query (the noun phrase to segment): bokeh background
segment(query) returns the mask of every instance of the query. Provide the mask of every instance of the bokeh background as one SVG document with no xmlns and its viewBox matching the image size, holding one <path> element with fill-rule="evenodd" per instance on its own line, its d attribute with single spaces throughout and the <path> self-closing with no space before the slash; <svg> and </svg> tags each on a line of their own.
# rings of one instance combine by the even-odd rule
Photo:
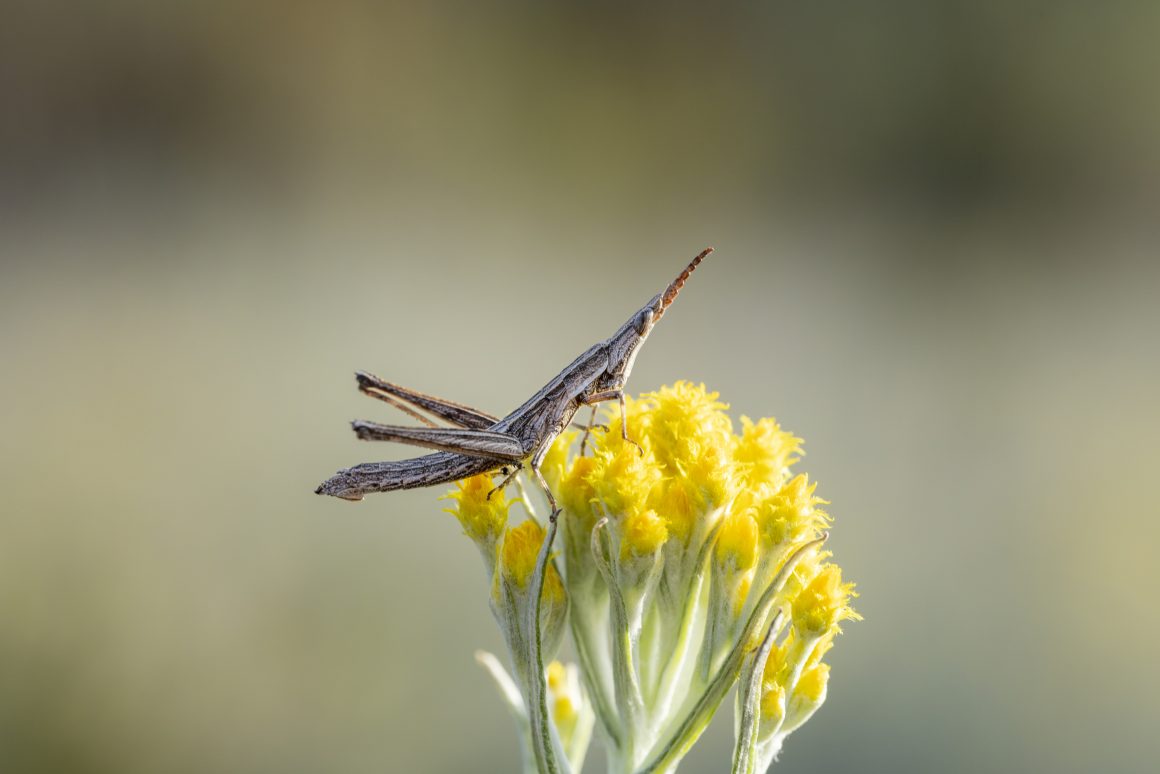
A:
<svg viewBox="0 0 1160 774">
<path fill-rule="evenodd" d="M 355 442 L 347 419 L 392 419 L 389 409 L 357 395 L 354 368 L 504 413 L 658 290 L 704 244 L 718 247 L 640 356 L 631 387 L 640 392 L 681 378 L 707 382 L 741 415 L 774 416 L 807 440 L 807 469 L 838 519 L 831 546 L 862 592 L 859 622 L 837 643 L 829 702 L 786 746 L 779 772 L 1155 771 L 1160 632 L 1157 608 L 1160 228 L 1160 5 L 1145 2 L 615 3 L 182 2 L 3 0 L 0 60 L 0 770 L 7 772 L 246 772 L 513 771 L 518 759 L 511 724 L 471 652 L 500 649 L 476 552 L 428 489 L 371 498 L 356 506 L 312 495 L 313 486 L 340 466 L 404 453 Z M 687 771 L 724 771 L 732 732 L 727 711 L 686 762 Z"/>
</svg>

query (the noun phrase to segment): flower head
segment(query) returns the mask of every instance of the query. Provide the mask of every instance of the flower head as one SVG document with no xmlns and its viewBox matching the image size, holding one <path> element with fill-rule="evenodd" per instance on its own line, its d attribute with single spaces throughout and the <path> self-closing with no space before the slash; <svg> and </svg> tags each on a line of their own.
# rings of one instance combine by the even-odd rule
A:
<svg viewBox="0 0 1160 774">
<path fill-rule="evenodd" d="M 664 520 L 659 517 L 655 510 L 648 510 L 626 514 L 622 527 L 621 544 L 622 558 L 631 555 L 641 556 L 655 554 L 668 538 L 668 529 Z"/>
<path fill-rule="evenodd" d="M 528 520 L 521 523 L 515 527 L 507 529 L 501 546 L 499 570 L 504 579 L 520 589 L 526 589 L 534 571 L 544 538 L 544 530 L 536 522 Z M 544 578 L 543 594 L 545 603 L 559 605 L 565 602 L 565 593 L 559 573 L 553 564 L 549 563 Z"/>
<path fill-rule="evenodd" d="M 794 455 L 800 452 L 801 439 L 781 429 L 773 418 L 764 418 L 755 423 L 747 417 L 742 417 L 742 432 L 736 443 L 734 459 L 738 467 L 738 474 L 748 484 L 777 486 L 786 478 L 789 468 L 800 459 Z"/>
<path fill-rule="evenodd" d="M 495 490 L 491 475 L 481 474 L 458 482 L 455 489 L 445 495 L 443 499 L 454 500 L 454 506 L 444 510 L 455 516 L 461 525 L 464 533 L 475 542 L 485 556 L 490 566 L 493 562 L 497 544 L 507 524 L 510 503 L 502 490 Z"/>
<path fill-rule="evenodd" d="M 735 573 L 747 571 L 753 567 L 757 559 L 758 543 L 758 526 L 752 515 L 746 511 L 731 513 L 724 519 L 716 542 L 715 557 L 717 563 Z"/>
<path fill-rule="evenodd" d="M 840 632 L 839 622 L 845 620 L 859 620 L 860 616 L 849 605 L 851 597 L 855 596 L 853 583 L 842 583 L 841 568 L 834 564 L 825 564 L 793 601 L 793 622 L 795 629 L 803 635 L 819 637 L 832 630 Z"/>
<path fill-rule="evenodd" d="M 810 485 L 806 474 L 799 474 L 777 490 L 765 486 L 761 491 L 765 496 L 757 501 L 753 507 L 763 541 L 770 550 L 810 539 L 827 526 L 829 518 L 827 513 L 817 508 L 817 504 L 827 504 L 823 499 L 814 496 L 816 484 Z"/>
<path fill-rule="evenodd" d="M 614 514 L 629 514 L 640 513 L 648 508 L 652 499 L 654 490 L 661 482 L 663 476 L 655 460 L 647 450 L 643 453 L 631 444 L 622 443 L 610 450 L 600 449 L 595 458 L 596 464 L 590 468 L 584 483 L 591 487 L 592 496 L 602 503 L 607 511 Z"/>
<path fill-rule="evenodd" d="M 749 687 L 746 739 L 753 740 L 758 770 L 765 770 L 785 736 L 808 719 L 826 699 L 830 672 L 823 659 L 843 621 L 860 618 L 849 605 L 855 591 L 829 553 L 818 548 L 832 521 L 808 476 L 791 472 L 801 453 L 801 440 L 770 419 L 741 419 L 739 433 L 716 392 L 686 381 L 626 400 L 625 439 L 618 405 L 602 417 L 611 429 L 592 433 L 578 454 L 578 432 L 568 431 L 547 454 L 541 469 L 563 511 L 563 582 L 552 560 L 545 567 L 541 624 L 553 644 L 569 604 L 579 668 L 548 667 L 545 680 L 559 737 L 567 744 L 578 701 L 571 682 L 577 673 L 622 769 L 669 770 L 707 724 L 734 681 Z M 534 666 L 518 662 L 531 635 L 519 622 L 527 619 L 525 597 L 543 545 L 545 531 L 533 520 L 507 528 L 507 500 L 487 501 L 490 479 L 460 483 L 455 512 L 470 537 L 496 547 L 494 608 L 506 630 L 523 684 L 534 686 Z M 660 739 L 663 729 L 689 737 Z"/>
</svg>

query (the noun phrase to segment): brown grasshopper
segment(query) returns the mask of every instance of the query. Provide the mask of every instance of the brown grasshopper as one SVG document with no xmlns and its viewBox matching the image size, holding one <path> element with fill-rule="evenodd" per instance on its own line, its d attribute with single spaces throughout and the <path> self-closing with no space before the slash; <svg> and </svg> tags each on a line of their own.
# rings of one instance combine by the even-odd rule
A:
<svg viewBox="0 0 1160 774">
<path fill-rule="evenodd" d="M 629 442 L 623 390 L 641 344 L 678 294 L 692 272 L 713 249 L 709 247 L 696 256 L 668 287 L 635 313 L 611 337 L 590 347 L 528 400 L 501 419 L 473 408 L 399 386 L 362 372 L 356 374 L 361 392 L 386 402 L 424 423 L 426 427 L 394 426 L 359 420 L 351 424 L 360 439 L 391 441 L 436 449 L 437 453 L 399 461 L 364 463 L 338 472 L 314 491 L 354 501 L 361 500 L 365 494 L 443 484 L 483 473 L 501 471 L 509 474 L 492 492 L 502 489 L 526 463 L 549 499 L 554 523 L 559 508 L 539 468 L 553 442 L 583 405 L 594 407 L 585 431 L 585 441 L 594 424 L 596 403 L 618 399 L 621 409 L 621 434 Z M 427 412 L 454 427 L 440 427 L 415 409 Z"/>
</svg>

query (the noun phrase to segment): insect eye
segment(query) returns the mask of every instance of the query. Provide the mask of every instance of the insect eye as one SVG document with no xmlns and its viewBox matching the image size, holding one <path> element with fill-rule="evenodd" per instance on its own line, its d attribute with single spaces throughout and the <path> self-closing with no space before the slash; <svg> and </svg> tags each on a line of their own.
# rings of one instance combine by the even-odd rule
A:
<svg viewBox="0 0 1160 774">
<path fill-rule="evenodd" d="M 643 335 L 649 331 L 653 318 L 653 312 L 650 308 L 642 311 L 636 318 L 635 325 L 636 330 L 639 335 Z"/>
</svg>

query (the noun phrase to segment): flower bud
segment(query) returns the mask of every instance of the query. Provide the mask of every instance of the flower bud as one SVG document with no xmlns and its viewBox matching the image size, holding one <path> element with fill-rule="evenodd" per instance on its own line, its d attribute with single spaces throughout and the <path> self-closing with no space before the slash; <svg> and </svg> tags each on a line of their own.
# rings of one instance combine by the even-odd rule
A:
<svg viewBox="0 0 1160 774">
<path fill-rule="evenodd" d="M 829 564 L 822 567 L 815 576 L 795 598 L 793 604 L 793 622 L 796 631 L 803 637 L 820 637 L 832 630 L 840 631 L 837 624 L 843 620 L 859 620 L 860 616 L 848 605 L 853 594 L 854 583 L 842 583 L 840 566 Z"/>
<path fill-rule="evenodd" d="M 534 602 L 526 597 L 544 539 L 544 530 L 538 523 L 529 520 L 506 530 L 500 550 L 500 559 L 497 575 L 498 582 L 493 590 L 493 601 L 499 610 L 505 609 L 503 598 L 505 587 L 517 593 L 516 609 L 505 614 L 515 618 L 524 607 Z M 558 647 L 563 635 L 568 602 L 560 575 L 553 563 L 549 561 L 545 570 L 540 609 L 541 636 L 545 655 L 553 654 Z"/>
<path fill-rule="evenodd" d="M 475 542 L 481 553 L 489 577 L 495 570 L 497 545 L 507 523 L 510 504 L 502 490 L 493 491 L 494 485 L 490 474 L 481 474 L 457 482 L 456 488 L 440 498 L 454 500 L 454 506 L 444 510 L 457 518 L 465 534 Z"/>
<path fill-rule="evenodd" d="M 799 474 L 774 493 L 755 506 L 756 517 L 760 528 L 763 543 L 771 550 L 814 538 L 829 522 L 829 515 L 815 506 L 827 502 L 814 496 L 816 484 L 810 485 L 806 474 Z"/>
<path fill-rule="evenodd" d="M 771 484 L 775 487 L 780 486 L 787 476 L 789 467 L 798 461 L 796 454 L 800 452 L 802 440 L 781 429 L 773 418 L 764 418 L 755 423 L 744 415 L 741 420 L 743 428 L 733 453 L 734 459 L 738 466 L 738 472 L 748 484 Z"/>
<path fill-rule="evenodd" d="M 621 558 L 626 559 L 636 556 L 651 556 L 659 550 L 668 537 L 668 530 L 665 521 L 659 517 L 655 511 L 650 509 L 642 512 L 625 514 L 621 526 Z"/>
</svg>

